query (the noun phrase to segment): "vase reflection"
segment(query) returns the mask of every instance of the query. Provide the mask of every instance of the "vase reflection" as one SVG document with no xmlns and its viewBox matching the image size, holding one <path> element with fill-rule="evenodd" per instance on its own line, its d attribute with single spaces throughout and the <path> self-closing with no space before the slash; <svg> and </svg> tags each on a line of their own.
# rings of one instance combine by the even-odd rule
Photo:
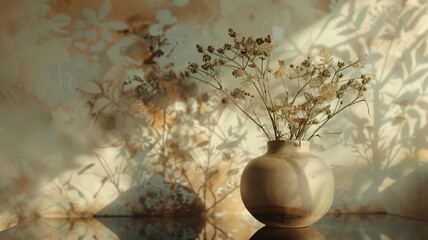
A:
<svg viewBox="0 0 428 240">
<path fill-rule="evenodd" d="M 310 239 L 315 240 L 328 239 L 316 229 L 310 226 L 301 228 L 281 228 L 265 226 L 258 230 L 249 240 L 261 240 L 268 239 L 275 240 L 284 239 L 291 240 Z"/>
</svg>

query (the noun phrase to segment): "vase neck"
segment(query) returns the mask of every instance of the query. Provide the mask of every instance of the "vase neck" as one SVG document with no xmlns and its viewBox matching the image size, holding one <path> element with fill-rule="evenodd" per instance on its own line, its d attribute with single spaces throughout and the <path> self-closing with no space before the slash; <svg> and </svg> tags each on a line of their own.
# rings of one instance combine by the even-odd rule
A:
<svg viewBox="0 0 428 240">
<path fill-rule="evenodd" d="M 280 140 L 276 140 L 272 141 L 268 141 L 267 143 L 268 151 L 267 149 L 267 154 L 278 154 L 296 152 L 309 152 L 309 150 L 310 142 L 306 141 L 302 141 Z"/>
</svg>

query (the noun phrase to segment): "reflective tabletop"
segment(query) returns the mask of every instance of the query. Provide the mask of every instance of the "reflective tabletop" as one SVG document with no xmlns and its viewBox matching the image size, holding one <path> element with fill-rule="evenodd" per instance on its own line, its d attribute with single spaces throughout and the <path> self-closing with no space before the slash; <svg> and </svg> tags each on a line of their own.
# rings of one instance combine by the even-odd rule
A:
<svg viewBox="0 0 428 240">
<path fill-rule="evenodd" d="M 401 239 L 405 240 L 416 239 L 427 239 L 428 233 L 428 222 L 420 221 L 396 216 L 379 214 L 354 214 L 350 215 L 327 215 L 319 221 L 310 227 L 295 229 L 269 228 L 256 221 L 250 216 L 182 217 L 108 217 L 86 218 L 41 218 L 30 220 L 9 229 L 0 232 L 0 239 L 374 239 L 378 240 L 391 239 Z"/>
</svg>

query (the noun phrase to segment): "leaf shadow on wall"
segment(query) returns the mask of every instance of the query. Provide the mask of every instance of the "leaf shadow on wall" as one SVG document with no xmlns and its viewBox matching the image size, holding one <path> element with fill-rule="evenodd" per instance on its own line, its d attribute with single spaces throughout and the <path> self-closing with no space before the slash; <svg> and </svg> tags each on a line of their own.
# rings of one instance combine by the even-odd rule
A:
<svg viewBox="0 0 428 240">
<path fill-rule="evenodd" d="M 89 154 L 96 146 L 97 142 L 89 142 L 84 137 L 91 133 L 96 133 L 97 129 L 89 129 L 84 127 L 78 132 L 82 135 L 75 134 L 73 128 L 66 127 L 74 117 L 61 119 L 61 111 L 56 111 L 20 86 L 8 85 L 1 91 L 0 110 L 2 116 L 0 120 L 0 130 L 1 134 L 0 141 L 0 163 L 1 167 L 0 186 L 0 204 L 2 212 L 1 226 L 3 220 L 12 224 L 23 221 L 27 217 L 34 215 L 34 211 L 40 198 L 40 189 L 48 185 L 52 179 L 63 180 L 60 174 L 61 170 L 77 168 L 79 164 L 72 160 L 83 154 Z M 91 124 L 85 121 L 80 121 L 83 127 Z M 70 183 L 68 190 L 75 191 Z M 65 190 L 66 184 L 59 191 Z"/>
<path fill-rule="evenodd" d="M 95 107 L 100 99 L 108 98 L 111 102 L 97 109 L 95 116 L 100 125 L 105 127 L 105 131 L 113 133 L 115 141 L 106 147 L 119 146 L 114 163 L 108 162 L 101 156 L 97 156 L 106 172 L 99 176 L 103 182 L 96 194 L 100 192 L 105 183 L 114 184 L 119 196 L 95 215 L 100 216 L 176 216 L 197 215 L 209 213 L 238 189 L 238 175 L 242 158 L 249 154 L 244 145 L 245 130 L 239 120 L 234 124 L 223 124 L 226 111 L 225 98 L 205 91 L 199 92 L 197 84 L 187 79 L 184 73 L 173 71 L 171 64 L 159 66 L 155 59 L 165 54 L 162 49 L 164 44 L 170 44 L 166 39 L 136 32 L 135 28 L 125 31 L 140 37 L 138 47 L 145 49 L 143 64 L 144 75 L 134 75 L 132 79 L 110 92 L 118 92 L 116 99 L 105 95 L 96 94 L 93 106 Z M 90 169 L 93 165 L 89 164 L 81 170 L 78 174 L 91 174 Z M 124 180 L 131 187 L 127 190 L 122 192 Z M 113 105 L 113 110 L 107 109 Z M 213 144 L 218 141 L 222 144 Z"/>
<path fill-rule="evenodd" d="M 428 72 L 427 29 L 422 27 L 426 16 L 427 2 L 420 5 L 385 2 L 366 6 L 355 11 L 355 2 L 339 1 L 327 23 L 345 26 L 339 34 L 346 37 L 346 41 L 335 44 L 333 48 L 340 48 L 349 44 L 353 49 L 341 53 L 346 56 L 363 51 L 368 53 L 370 66 L 376 74 L 376 81 L 371 84 L 370 110 L 371 116 L 360 114 L 365 108 L 343 114 L 344 120 L 335 126 L 329 125 L 331 129 L 343 129 L 342 137 L 336 139 L 332 146 L 345 143 L 356 157 L 353 168 L 341 165 L 333 166 L 337 182 L 334 206 L 336 212 L 383 212 L 427 220 L 427 207 L 424 200 L 428 193 L 425 189 L 428 183 L 427 169 L 428 133 L 428 80 L 426 76 Z M 317 148 L 323 151 L 328 149 L 317 143 Z"/>
<path fill-rule="evenodd" d="M 0 205 L 8 212 L 3 212 L 0 221 L 6 221 L 9 226 L 23 221 L 30 216 L 49 215 L 73 216 L 94 215 L 108 201 L 119 195 L 114 204 L 102 211 L 102 215 L 198 215 L 212 211 L 238 189 L 238 178 L 240 158 L 249 154 L 243 144 L 245 130 L 239 120 L 234 124 L 222 124 L 226 114 L 224 99 L 214 94 L 204 91 L 200 93 L 197 85 L 187 80 L 185 76 L 172 70 L 172 65 L 159 66 L 154 59 L 166 54 L 162 52 L 163 44 L 177 44 L 144 34 L 147 28 L 138 33 L 133 29 L 118 33 L 135 38 L 135 44 L 126 47 L 141 58 L 141 75 L 135 72 L 136 65 L 128 66 L 127 73 L 137 76 L 124 84 L 122 79 L 101 82 L 96 78 L 81 83 L 69 91 L 80 96 L 69 102 L 67 95 L 61 100 L 67 107 L 49 106 L 24 88 L 3 82 L 0 94 L 1 112 L 9 117 L 1 118 L 2 168 Z M 62 64 L 47 69 L 52 72 L 61 72 Z M 97 65 L 79 61 L 87 58 L 75 58 L 78 65 Z M 5 161 L 16 156 L 17 160 L 12 165 Z M 212 141 L 221 141 L 215 146 Z M 43 187 L 44 194 L 39 193 Z M 36 137 L 30 137 L 35 132 Z M 76 171 L 78 166 L 84 166 Z"/>
</svg>

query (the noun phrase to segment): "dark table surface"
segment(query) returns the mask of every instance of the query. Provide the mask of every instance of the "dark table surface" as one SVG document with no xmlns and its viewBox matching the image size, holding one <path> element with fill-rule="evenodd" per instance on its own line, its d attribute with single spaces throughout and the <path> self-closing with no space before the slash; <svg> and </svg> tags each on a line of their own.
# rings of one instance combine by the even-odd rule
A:
<svg viewBox="0 0 428 240">
<path fill-rule="evenodd" d="M 354 214 L 350 215 L 327 215 L 319 221 L 310 227 L 295 229 L 267 228 L 249 216 L 184 217 L 109 217 L 87 218 L 42 218 L 34 219 L 0 232 L 0 239 L 125 239 L 289 239 L 374 239 L 378 240 L 395 239 L 411 240 L 418 239 L 428 239 L 428 222 L 389 215 L 373 214 Z"/>
</svg>

